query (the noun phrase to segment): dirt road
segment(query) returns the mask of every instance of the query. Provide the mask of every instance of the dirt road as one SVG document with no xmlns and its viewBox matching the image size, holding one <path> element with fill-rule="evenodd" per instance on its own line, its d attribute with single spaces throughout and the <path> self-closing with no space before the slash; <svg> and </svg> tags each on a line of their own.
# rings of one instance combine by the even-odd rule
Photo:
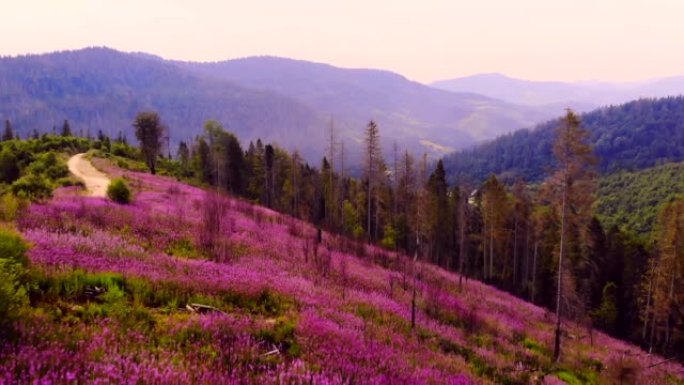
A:
<svg viewBox="0 0 684 385">
<path fill-rule="evenodd" d="M 110 183 L 110 179 L 106 175 L 94 168 L 90 161 L 84 158 L 85 153 L 81 153 L 73 156 L 68 161 L 68 168 L 71 173 L 80 179 L 84 181 L 88 194 L 97 197 L 106 197 L 106 191 Z"/>
</svg>

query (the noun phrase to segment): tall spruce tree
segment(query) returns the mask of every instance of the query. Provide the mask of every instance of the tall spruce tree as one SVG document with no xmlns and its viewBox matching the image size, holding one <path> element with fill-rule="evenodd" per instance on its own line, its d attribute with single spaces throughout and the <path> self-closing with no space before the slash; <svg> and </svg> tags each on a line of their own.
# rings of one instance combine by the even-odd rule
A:
<svg viewBox="0 0 684 385">
<path fill-rule="evenodd" d="M 560 219 L 560 232 L 558 250 L 556 300 L 556 325 L 553 357 L 555 361 L 559 360 L 561 352 L 561 333 L 562 303 L 565 295 L 567 303 L 579 304 L 576 295 L 575 278 L 574 273 L 570 267 L 571 263 L 580 264 L 583 258 L 582 251 L 587 242 L 589 225 L 593 216 L 591 209 L 594 197 L 596 175 L 594 168 L 596 161 L 591 147 L 587 142 L 589 133 L 581 127 L 580 119 L 572 110 L 568 110 L 558 129 L 558 135 L 553 150 L 558 166 L 557 170 L 547 181 L 546 185 L 550 201 L 557 211 Z"/>
</svg>

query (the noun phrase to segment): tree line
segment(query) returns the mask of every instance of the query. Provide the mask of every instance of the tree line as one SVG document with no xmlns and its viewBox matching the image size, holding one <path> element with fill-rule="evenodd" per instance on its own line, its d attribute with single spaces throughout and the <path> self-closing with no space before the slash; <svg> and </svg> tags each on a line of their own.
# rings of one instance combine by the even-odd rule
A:
<svg viewBox="0 0 684 385">
<path fill-rule="evenodd" d="M 684 202 L 676 200 L 664 207 L 651 245 L 613 226 L 605 230 L 593 212 L 599 163 L 589 142 L 589 133 L 574 112 L 568 111 L 556 129 L 552 150 L 556 164 L 541 184 L 529 185 L 519 179 L 508 187 L 492 174 L 480 185 L 448 184 L 444 164 L 440 159 L 433 169 L 424 156 L 418 160 L 407 151 L 399 152 L 396 145 L 388 162 L 380 148 L 380 128 L 373 120 L 366 126 L 363 176 L 355 179 L 346 173 L 344 145 L 335 141 L 334 125 L 330 125 L 328 148 L 319 168 L 310 166 L 297 154 L 258 140 L 243 150 L 238 138 L 215 121 L 207 121 L 202 135 L 179 145 L 177 157 L 183 175 L 290 215 L 307 220 L 329 231 L 380 245 L 460 273 L 461 279 L 477 278 L 536 303 L 555 310 L 557 323 L 554 354 L 557 359 L 561 355 L 563 320 L 570 319 L 586 324 L 589 336 L 595 327 L 667 354 L 684 347 L 682 300 L 684 296 L 684 248 Z M 145 141 L 136 119 L 136 132 L 145 154 Z"/>
<path fill-rule="evenodd" d="M 581 115 L 583 125 L 590 133 L 588 139 L 598 157 L 597 170 L 605 174 L 626 170 L 635 171 L 669 162 L 684 161 L 684 96 L 656 99 L 643 99 L 616 106 L 606 107 Z M 517 177 L 530 182 L 540 182 L 546 177 L 548 170 L 557 166 L 553 151 L 553 144 L 556 138 L 556 128 L 560 123 L 560 118 L 539 125 L 535 128 L 516 131 L 470 149 L 449 155 L 444 158 L 450 182 L 455 182 L 460 178 L 469 178 L 475 181 L 483 181 L 492 173 L 499 175 L 508 183 L 513 183 Z"/>
<path fill-rule="evenodd" d="M 680 200 L 674 200 L 663 208 L 651 241 L 645 242 L 615 226 L 605 229 L 593 213 L 598 161 L 578 116 L 569 110 L 555 131 L 556 137 L 552 150 L 557 163 L 541 184 L 529 185 L 519 179 L 506 186 L 494 174 L 478 185 L 463 183 L 449 186 L 442 160 L 432 167 L 425 156 L 417 158 L 395 146 L 388 160 L 380 149 L 380 128 L 373 120 L 366 126 L 363 175 L 359 178 L 350 177 L 345 167 L 346 155 L 343 143 L 335 141 L 335 130 L 331 123 L 326 153 L 318 167 L 308 165 L 296 151 L 291 153 L 274 144 L 251 142 L 244 148 L 237 137 L 216 121 L 206 121 L 203 134 L 179 143 L 176 154 L 161 155 L 165 142 L 165 128 L 160 117 L 152 111 L 139 114 L 133 124 L 140 147 L 136 152 L 122 137 L 112 140 L 101 134 L 96 141 L 101 149 L 120 155 L 144 160 L 151 172 L 163 172 L 191 182 L 220 190 L 310 222 L 328 231 L 372 243 L 460 273 L 460 283 L 474 277 L 556 312 L 557 326 L 554 354 L 561 355 L 563 320 L 571 319 L 586 324 L 589 337 L 593 328 L 599 328 L 621 338 L 630 339 L 665 354 L 679 351 L 684 345 L 683 315 L 684 285 L 680 283 L 684 275 L 684 206 Z"/>
</svg>

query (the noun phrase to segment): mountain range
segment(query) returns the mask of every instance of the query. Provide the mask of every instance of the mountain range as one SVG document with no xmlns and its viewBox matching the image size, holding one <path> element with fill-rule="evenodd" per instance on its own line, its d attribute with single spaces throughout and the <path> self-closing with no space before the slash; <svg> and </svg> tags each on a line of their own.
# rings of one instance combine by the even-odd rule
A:
<svg viewBox="0 0 684 385">
<path fill-rule="evenodd" d="M 108 48 L 88 48 L 83 50 L 0 58 L 0 120 L 10 120 L 19 134 L 27 137 L 34 129 L 44 132 L 68 119 L 74 131 L 102 131 L 115 136 L 120 130 L 132 137 L 131 123 L 136 113 L 143 110 L 157 110 L 169 128 L 172 145 L 200 133 L 206 119 L 216 119 L 243 141 L 264 138 L 290 149 L 298 149 L 308 160 L 318 162 L 326 150 L 327 130 L 333 120 L 338 140 L 344 140 L 350 163 L 361 158 L 353 155 L 362 147 L 364 128 L 372 118 L 378 123 L 386 151 L 396 140 L 400 147 L 415 152 L 439 156 L 555 116 L 558 112 L 539 107 L 519 106 L 471 93 L 453 93 L 426 86 L 387 71 L 337 68 L 329 65 L 271 57 L 257 57 L 212 63 L 192 63 L 171 61 L 143 53 L 124 53 Z"/>
<path fill-rule="evenodd" d="M 684 76 L 679 76 L 646 80 L 641 82 L 631 82 L 615 83 L 595 81 L 575 82 L 541 81 L 533 81 L 517 79 L 496 73 L 489 73 L 433 82 L 431 86 L 453 92 L 471 92 L 502 100 L 508 102 L 522 105 L 570 108 L 580 111 L 588 111 L 598 107 L 619 104 L 642 98 L 654 98 L 679 95 L 684 94 Z"/>
</svg>

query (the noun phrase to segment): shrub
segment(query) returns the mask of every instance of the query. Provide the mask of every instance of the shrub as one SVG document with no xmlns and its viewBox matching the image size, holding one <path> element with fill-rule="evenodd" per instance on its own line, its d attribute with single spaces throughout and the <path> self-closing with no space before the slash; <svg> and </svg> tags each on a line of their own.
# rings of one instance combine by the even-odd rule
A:
<svg viewBox="0 0 684 385">
<path fill-rule="evenodd" d="M 22 210 L 25 209 L 28 203 L 26 200 L 18 198 L 10 193 L 7 193 L 0 198 L 0 218 L 5 221 L 9 222 L 14 221 Z"/>
<path fill-rule="evenodd" d="M 25 254 L 29 247 L 27 243 L 18 234 L 11 230 L 0 228 L 0 259 L 8 260 L 14 263 L 18 263 L 24 266 L 28 265 L 28 260 Z"/>
<path fill-rule="evenodd" d="M 131 199 L 131 192 L 123 179 L 117 178 L 111 182 L 107 190 L 107 196 L 113 201 L 122 204 L 126 204 L 130 203 Z"/>
<path fill-rule="evenodd" d="M 28 245 L 19 235 L 12 231 L 7 229 L 0 229 L 0 323 L 13 320 L 19 315 L 24 307 L 29 303 L 27 281 L 27 272 L 25 267 L 28 263 L 25 253 L 28 249 Z"/>
<path fill-rule="evenodd" d="M 14 195 L 31 199 L 40 199 L 52 197 L 52 186 L 48 180 L 42 176 L 33 174 L 29 174 L 20 178 L 11 185 L 11 190 Z"/>
<path fill-rule="evenodd" d="M 51 151 L 37 155 L 34 161 L 30 164 L 28 166 L 25 171 L 28 174 L 42 175 L 51 180 L 54 180 L 68 176 L 69 172 L 66 164 L 60 159 L 59 159 L 55 153 Z"/>
<path fill-rule="evenodd" d="M 20 264 L 4 258 L 0 258 L 0 324 L 16 319 L 21 313 L 23 308 L 28 305 L 29 301 L 28 296 L 28 291 L 25 283 L 26 269 Z"/>
</svg>

